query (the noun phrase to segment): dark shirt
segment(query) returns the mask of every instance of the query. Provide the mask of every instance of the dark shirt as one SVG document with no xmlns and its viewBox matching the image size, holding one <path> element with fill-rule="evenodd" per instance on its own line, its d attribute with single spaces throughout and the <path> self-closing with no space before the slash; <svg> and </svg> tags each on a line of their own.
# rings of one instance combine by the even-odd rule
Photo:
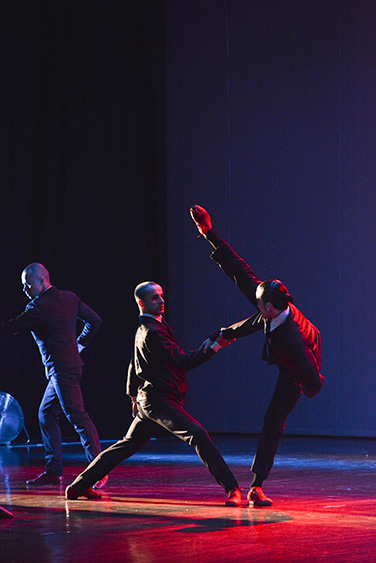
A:
<svg viewBox="0 0 376 563">
<path fill-rule="evenodd" d="M 78 350 L 78 343 L 85 346 L 89 343 L 101 324 L 101 318 L 73 292 L 65 290 L 60 290 L 52 286 L 43 293 L 30 301 L 23 312 L 19 316 L 4 322 L 0 323 L 0 334 L 16 334 L 21 332 L 30 331 L 39 348 L 47 377 L 84 365 Z M 77 338 L 77 319 L 81 320 L 85 325 Z"/>
</svg>

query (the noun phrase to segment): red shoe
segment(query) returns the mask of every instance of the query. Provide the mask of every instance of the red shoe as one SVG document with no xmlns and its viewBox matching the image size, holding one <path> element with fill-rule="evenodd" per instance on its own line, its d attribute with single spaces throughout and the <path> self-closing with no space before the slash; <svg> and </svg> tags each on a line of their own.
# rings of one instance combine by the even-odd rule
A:
<svg viewBox="0 0 376 563">
<path fill-rule="evenodd" d="M 93 486 L 93 489 L 100 489 L 104 487 L 107 483 L 108 479 L 108 475 L 105 475 L 102 479 L 98 480 Z"/>
<path fill-rule="evenodd" d="M 263 492 L 261 487 L 252 487 L 248 493 L 247 498 L 248 502 L 249 500 L 250 505 L 257 506 L 271 506 L 273 503 L 271 499 L 265 496 Z"/>
<path fill-rule="evenodd" d="M 241 489 L 238 487 L 236 487 L 228 493 L 228 497 L 225 504 L 227 506 L 240 506 L 241 504 Z"/>
<path fill-rule="evenodd" d="M 101 498 L 103 496 L 92 488 L 88 488 L 88 489 L 81 493 L 78 493 L 72 486 L 68 486 L 66 489 L 65 494 L 65 498 L 68 500 L 76 500 L 80 497 L 84 497 L 88 499 L 89 500 L 95 500 Z"/>
<path fill-rule="evenodd" d="M 26 487 L 35 486 L 43 486 L 50 485 L 61 486 L 63 485 L 64 477 L 47 473 L 48 472 L 43 472 L 35 478 L 31 480 L 26 481 Z"/>
<path fill-rule="evenodd" d="M 209 213 L 202 207 L 197 205 L 195 205 L 190 208 L 190 212 L 191 216 L 197 227 L 201 235 L 205 235 L 208 231 L 212 229 L 211 221 Z"/>
</svg>

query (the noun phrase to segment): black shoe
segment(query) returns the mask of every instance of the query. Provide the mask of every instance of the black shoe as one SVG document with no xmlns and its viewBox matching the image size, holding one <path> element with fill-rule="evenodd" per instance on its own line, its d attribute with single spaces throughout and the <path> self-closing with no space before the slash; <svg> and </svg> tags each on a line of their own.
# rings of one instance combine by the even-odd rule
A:
<svg viewBox="0 0 376 563">
<path fill-rule="evenodd" d="M 45 485 L 61 486 L 63 485 L 64 477 L 47 473 L 48 472 L 43 472 L 35 478 L 30 480 L 26 481 L 26 486 L 47 486 Z"/>
</svg>

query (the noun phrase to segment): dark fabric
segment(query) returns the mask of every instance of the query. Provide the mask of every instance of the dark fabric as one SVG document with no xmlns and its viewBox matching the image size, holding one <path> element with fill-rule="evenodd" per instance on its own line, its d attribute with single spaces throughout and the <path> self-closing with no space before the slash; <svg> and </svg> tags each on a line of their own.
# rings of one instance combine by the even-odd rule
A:
<svg viewBox="0 0 376 563">
<path fill-rule="evenodd" d="M 46 457 L 46 468 L 49 473 L 59 475 L 63 474 L 62 461 L 62 439 L 59 424 L 59 416 L 64 413 L 79 435 L 88 460 L 91 461 L 101 450 L 99 438 L 96 428 L 85 410 L 81 389 L 81 374 L 83 362 L 78 350 L 78 343 L 84 346 L 90 342 L 101 324 L 101 318 L 73 292 L 58 289 L 53 286 L 29 302 L 23 313 L 11 320 L 1 323 L 0 330 L 2 334 L 30 331 L 38 346 L 48 381 L 39 409 L 39 421 Z M 77 318 L 85 324 L 77 338 Z"/>
<path fill-rule="evenodd" d="M 279 369 L 279 376 L 276 388 L 266 414 L 260 440 L 253 464 L 252 471 L 264 479 L 268 477 L 285 425 L 288 416 L 295 406 L 303 392 L 309 397 L 316 395 L 324 385 L 324 377 L 319 373 L 321 362 L 321 340 L 319 330 L 309 322 L 294 305 L 290 304 L 290 313 L 284 323 L 270 332 L 270 321 L 262 318 L 260 313 L 222 330 L 224 337 L 229 339 L 243 337 L 264 329 L 266 340 L 263 351 L 263 358 L 270 364 L 275 364 Z M 211 257 L 238 286 L 248 299 L 256 306 L 255 292 L 260 280 L 246 262 L 238 256 L 225 241 L 220 240 Z"/>
<path fill-rule="evenodd" d="M 290 313 L 284 323 L 279 326 L 267 335 L 268 342 L 263 351 L 263 358 L 270 364 L 276 364 L 282 377 L 290 378 L 300 385 L 306 395 L 311 398 L 318 393 L 324 384 L 324 377 L 320 375 L 321 357 L 321 338 L 319 330 L 292 304 L 290 304 Z M 228 244 L 223 241 L 212 254 L 211 257 L 238 286 L 247 298 L 256 306 L 256 300 L 255 293 L 260 281 L 248 264 L 237 255 Z M 267 333 L 267 324 L 260 313 L 222 330 L 224 337 L 229 339 L 243 337 L 262 329 Z"/>
<path fill-rule="evenodd" d="M 139 450 L 158 428 L 162 427 L 195 448 L 198 455 L 220 485 L 228 492 L 238 485 L 234 476 L 213 443 L 204 427 L 184 410 L 184 396 L 186 388 L 185 370 L 192 369 L 209 360 L 214 354 L 211 349 L 205 354 L 201 349 L 186 353 L 179 347 L 172 331 L 168 326 L 150 317 L 140 316 L 140 325 L 135 336 L 134 357 L 130 364 L 126 389 L 130 396 L 137 394 L 138 415 L 132 423 L 125 437 L 100 454 L 78 478 L 71 485 L 81 494 L 110 471 L 123 460 L 129 457 Z"/>
<path fill-rule="evenodd" d="M 124 422 L 122 387 L 124 379 L 124 358 L 131 355 L 135 324 L 122 322 L 136 313 L 134 300 L 126 298 L 140 281 L 154 278 L 168 290 L 167 267 L 166 205 L 164 107 L 164 3 L 153 0 L 90 2 L 86 0 L 50 1 L 3 0 L 0 4 L 2 70 L 1 75 L 2 181 L 0 235 L 0 270 L 4 278 L 1 320 L 24 308 L 19 275 L 29 262 L 42 262 L 53 274 L 53 282 L 59 287 L 68 287 L 84 298 L 102 316 L 105 326 L 98 337 L 99 347 L 90 349 L 90 385 L 85 372 L 83 385 L 86 403 L 103 436 L 113 437 Z M 8 339 L 0 350 L 2 369 L 0 388 L 16 397 L 23 409 L 28 430 L 33 439 L 40 435 L 35 413 L 42 391 L 37 383 L 39 363 L 31 343 Z M 111 383 L 98 401 L 97 388 L 102 388 L 104 374 L 111 374 Z M 76 432 L 67 429 L 66 434 L 73 438 Z"/>
<path fill-rule="evenodd" d="M 16 334 L 21 332 L 30 331 L 39 348 L 42 360 L 46 370 L 46 377 L 82 366 L 83 362 L 78 351 L 77 343 L 86 346 L 91 340 L 97 331 L 101 323 L 101 318 L 73 292 L 58 289 L 53 286 L 39 296 L 30 301 L 23 312 L 18 316 L 0 324 L 0 334 L 11 333 Z M 84 321 L 84 326 L 78 338 L 76 334 L 77 319 Z"/>
<path fill-rule="evenodd" d="M 212 260 L 216 262 L 226 274 L 239 288 L 250 302 L 256 307 L 257 306 L 256 295 L 255 297 L 257 286 L 262 282 L 256 275 L 248 264 L 222 239 L 217 234 L 216 236 L 217 246 L 211 255 Z"/>
<path fill-rule="evenodd" d="M 302 394 L 301 388 L 295 381 L 290 378 L 286 379 L 280 375 L 273 395 L 265 416 L 261 435 L 252 467 L 252 471 L 263 479 L 267 478 L 272 467 L 277 450 L 284 431 L 286 421 L 290 413 L 294 408 L 298 402 Z"/>
<path fill-rule="evenodd" d="M 131 425 L 125 437 L 117 442 L 101 453 L 88 467 L 83 473 L 76 478 L 72 485 L 77 492 L 82 493 L 107 474 L 122 461 L 133 455 L 157 432 L 159 427 L 163 427 L 178 438 L 193 446 L 197 454 L 219 484 L 228 492 L 238 486 L 236 479 L 212 441 L 205 428 L 184 410 L 182 403 L 173 397 L 163 397 L 154 392 L 152 399 L 138 400 L 139 413 Z"/>
<path fill-rule="evenodd" d="M 99 436 L 95 426 L 85 410 L 81 387 L 81 367 L 56 375 L 52 375 L 45 390 L 39 409 L 38 417 L 45 449 L 46 467 L 46 472 L 56 475 L 63 475 L 62 456 L 62 442 L 59 421 L 60 415 L 63 413 L 75 429 L 79 436 L 87 458 L 90 463 L 101 451 Z"/>
<path fill-rule="evenodd" d="M 136 396 L 139 390 L 145 393 L 152 389 L 158 390 L 163 395 L 173 395 L 181 399 L 187 388 L 185 372 L 191 370 L 212 358 L 214 352 L 210 349 L 205 353 L 200 349 L 187 353 L 179 347 L 172 331 L 165 323 L 161 323 L 151 317 L 140 316 L 140 324 L 135 337 L 134 355 L 129 365 L 126 389 L 127 395 Z"/>
</svg>

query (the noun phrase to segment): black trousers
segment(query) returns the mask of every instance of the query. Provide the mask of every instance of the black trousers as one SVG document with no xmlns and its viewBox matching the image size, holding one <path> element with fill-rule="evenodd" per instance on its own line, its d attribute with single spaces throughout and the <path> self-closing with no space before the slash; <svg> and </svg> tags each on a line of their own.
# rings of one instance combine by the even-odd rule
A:
<svg viewBox="0 0 376 563">
<path fill-rule="evenodd" d="M 218 484 L 222 486 L 227 493 L 239 485 L 237 481 L 208 434 L 205 428 L 184 410 L 183 403 L 174 397 L 165 397 L 160 396 L 151 398 L 145 397 L 138 399 L 138 414 L 131 424 L 125 437 L 120 440 L 99 454 L 83 473 L 78 476 L 71 485 L 78 493 L 82 493 L 106 475 L 119 464 L 141 449 L 144 444 L 156 433 L 159 427 L 163 427 L 177 437 L 194 447 L 200 459 L 213 475 Z"/>
<path fill-rule="evenodd" d="M 293 379 L 289 378 L 283 378 L 280 374 L 279 376 L 276 387 L 265 416 L 262 432 L 252 467 L 252 472 L 266 480 L 274 462 L 274 458 L 278 448 L 280 440 L 283 434 L 287 418 L 298 402 L 301 396 L 302 392 L 301 386 L 295 383 Z"/>
</svg>

